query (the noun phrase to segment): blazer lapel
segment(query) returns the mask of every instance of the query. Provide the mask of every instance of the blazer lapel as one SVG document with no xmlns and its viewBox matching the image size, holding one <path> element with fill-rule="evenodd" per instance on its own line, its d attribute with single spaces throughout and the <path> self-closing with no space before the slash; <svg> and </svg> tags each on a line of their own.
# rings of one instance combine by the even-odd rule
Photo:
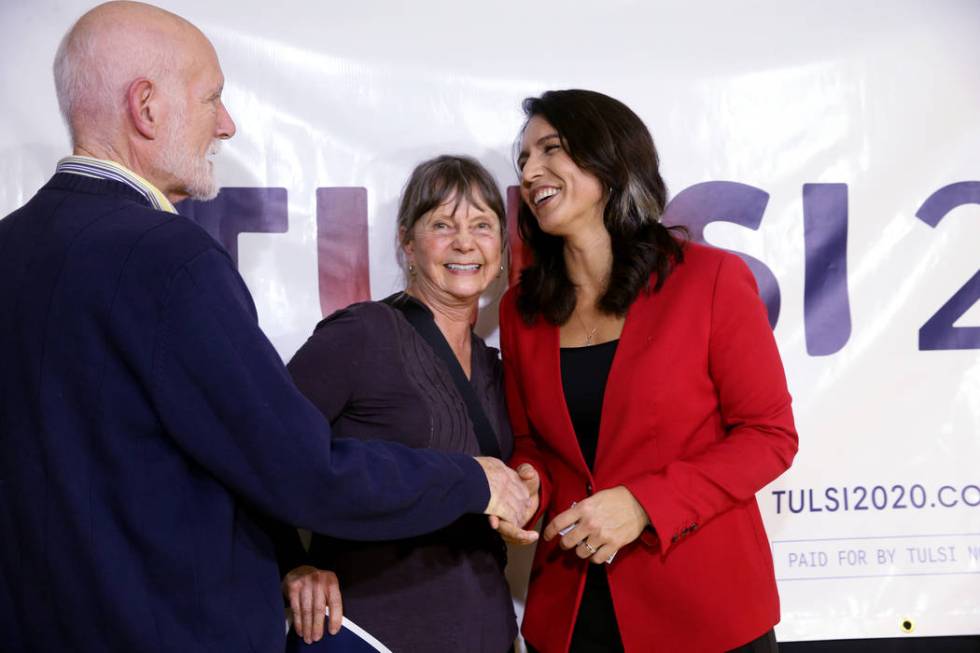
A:
<svg viewBox="0 0 980 653">
<path fill-rule="evenodd" d="M 559 328 L 540 318 L 532 329 L 534 336 L 526 358 L 531 364 L 531 369 L 526 376 L 534 384 L 534 393 L 539 395 L 539 401 L 530 401 L 528 406 L 535 406 L 542 409 L 531 414 L 532 422 L 540 420 L 538 431 L 555 433 L 555 438 L 548 443 L 558 455 L 584 474 L 590 475 L 577 439 L 567 406 L 562 385 L 559 342 Z"/>
<path fill-rule="evenodd" d="M 639 399 L 656 391 L 657 375 L 640 363 L 649 348 L 654 346 L 654 336 L 664 315 L 660 310 L 659 293 L 641 293 L 628 310 L 624 325 L 605 387 L 594 471 L 597 477 L 607 477 L 606 472 L 614 472 L 614 467 L 620 464 L 620 458 L 630 455 L 629 443 L 622 440 L 630 434 L 628 425 L 638 408 L 635 404 Z"/>
</svg>

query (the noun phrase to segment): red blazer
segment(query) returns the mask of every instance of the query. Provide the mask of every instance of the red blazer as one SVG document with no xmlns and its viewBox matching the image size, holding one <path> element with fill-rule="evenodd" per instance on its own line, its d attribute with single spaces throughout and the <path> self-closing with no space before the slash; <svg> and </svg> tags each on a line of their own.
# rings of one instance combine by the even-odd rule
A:
<svg viewBox="0 0 980 653">
<path fill-rule="evenodd" d="M 626 652 L 673 651 L 718 653 L 746 643 L 768 631 L 779 619 L 779 605 L 769 544 L 754 494 L 788 468 L 798 448 L 782 364 L 751 272 L 736 255 L 688 242 L 684 258 L 657 293 L 642 292 L 629 309 L 606 386 L 594 474 L 584 462 L 563 397 L 560 373 L 558 328 L 539 318 L 529 327 L 516 312 L 514 287 L 502 300 L 500 322 L 507 397 L 515 438 L 514 467 L 528 461 L 542 476 L 541 504 L 546 521 L 595 491 L 624 484 L 648 513 L 652 528 L 621 550 L 607 569 L 618 624 Z M 544 653 L 567 652 L 589 564 L 559 547 L 557 539 L 539 543 L 534 560 L 522 630 L 526 639 Z"/>
</svg>

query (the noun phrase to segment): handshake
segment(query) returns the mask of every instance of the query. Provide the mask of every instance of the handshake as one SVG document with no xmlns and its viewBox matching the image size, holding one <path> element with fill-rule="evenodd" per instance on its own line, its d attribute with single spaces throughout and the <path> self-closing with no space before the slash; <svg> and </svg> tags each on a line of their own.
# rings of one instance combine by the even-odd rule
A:
<svg viewBox="0 0 980 653">
<path fill-rule="evenodd" d="M 489 457 L 475 457 L 476 461 L 482 466 L 490 488 L 490 500 L 483 513 L 488 514 L 491 527 L 498 531 L 505 541 L 515 544 L 530 544 L 538 539 L 537 531 L 523 529 L 538 509 L 539 501 L 540 479 L 536 470 L 529 464 L 521 464 L 515 472 L 498 459 Z"/>
</svg>

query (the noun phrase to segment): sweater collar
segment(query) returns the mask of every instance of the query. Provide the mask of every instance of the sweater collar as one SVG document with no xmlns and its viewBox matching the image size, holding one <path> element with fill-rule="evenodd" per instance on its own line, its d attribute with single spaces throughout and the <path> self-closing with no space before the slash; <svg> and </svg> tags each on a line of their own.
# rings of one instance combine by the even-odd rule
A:
<svg viewBox="0 0 980 653">
<path fill-rule="evenodd" d="M 173 205 L 159 189 L 146 179 L 118 163 L 113 161 L 84 156 L 74 155 L 63 158 L 59 161 L 55 173 L 65 173 L 100 179 L 104 179 L 123 183 L 142 195 L 151 206 L 158 210 L 174 214 L 178 213 Z"/>
</svg>

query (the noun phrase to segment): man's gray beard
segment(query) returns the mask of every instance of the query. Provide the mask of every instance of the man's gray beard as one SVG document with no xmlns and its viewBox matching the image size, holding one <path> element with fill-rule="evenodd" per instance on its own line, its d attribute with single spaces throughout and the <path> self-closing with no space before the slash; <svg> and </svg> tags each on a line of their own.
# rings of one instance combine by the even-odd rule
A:
<svg viewBox="0 0 980 653">
<path fill-rule="evenodd" d="M 175 113 L 167 130 L 163 147 L 160 166 L 162 172 L 171 176 L 182 183 L 184 192 L 191 198 L 197 200 L 211 200 L 217 196 L 219 189 L 207 156 L 199 156 L 186 146 L 186 138 L 183 132 L 184 112 L 181 108 Z M 221 142 L 215 139 L 209 148 L 209 153 L 217 153 Z"/>
</svg>

